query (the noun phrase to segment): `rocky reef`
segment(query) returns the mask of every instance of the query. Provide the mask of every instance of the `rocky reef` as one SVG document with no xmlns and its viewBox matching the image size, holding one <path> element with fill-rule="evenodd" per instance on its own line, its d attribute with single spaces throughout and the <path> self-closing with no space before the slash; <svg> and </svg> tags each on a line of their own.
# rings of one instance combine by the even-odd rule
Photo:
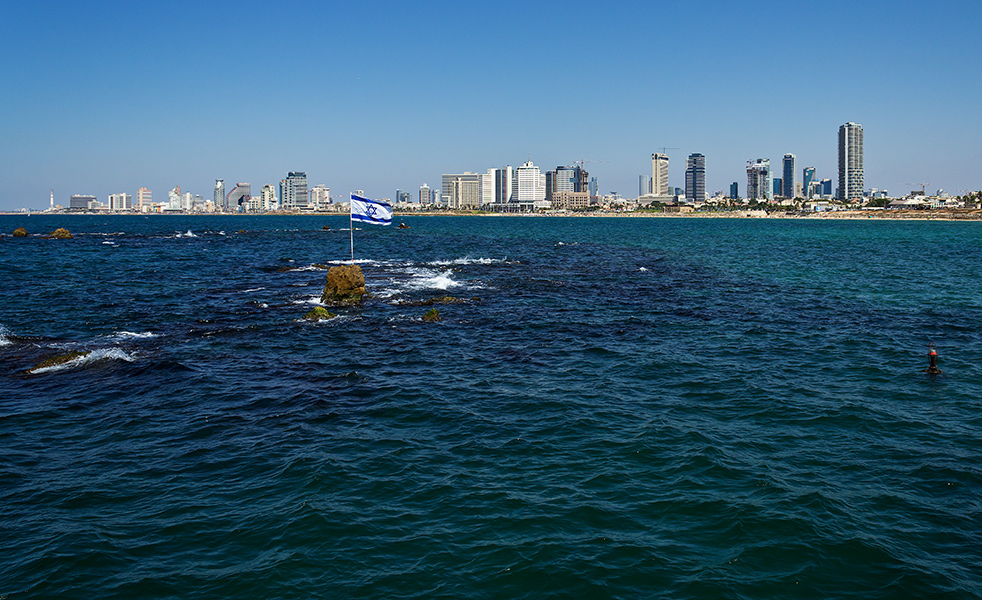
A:
<svg viewBox="0 0 982 600">
<path fill-rule="evenodd" d="M 23 227 L 19 227 L 13 231 L 13 237 L 27 237 L 28 233 L 26 229 Z"/>
<path fill-rule="evenodd" d="M 50 234 L 50 237 L 57 239 L 73 239 L 74 237 L 67 229 L 63 228 L 58 228 Z"/>
<path fill-rule="evenodd" d="M 366 295 L 365 280 L 360 265 L 343 265 L 330 268 L 327 275 L 325 287 L 321 299 L 322 303 L 329 306 L 352 305 L 360 303 L 364 295 Z"/>
<path fill-rule="evenodd" d="M 336 317 L 337 315 L 326 310 L 325 308 L 318 306 L 313 309 L 303 317 L 304 320 L 313 321 L 327 320 Z"/>
</svg>

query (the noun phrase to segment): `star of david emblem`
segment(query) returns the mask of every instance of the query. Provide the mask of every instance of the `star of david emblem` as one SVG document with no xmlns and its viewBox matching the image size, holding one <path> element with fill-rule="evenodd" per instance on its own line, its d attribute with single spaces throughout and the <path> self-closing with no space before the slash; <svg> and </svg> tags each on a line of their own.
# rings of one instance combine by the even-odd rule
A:
<svg viewBox="0 0 982 600">
<path fill-rule="evenodd" d="M 375 216 L 375 215 L 377 211 L 377 207 L 373 205 L 370 205 L 366 207 L 366 214 L 370 216 Z"/>
</svg>

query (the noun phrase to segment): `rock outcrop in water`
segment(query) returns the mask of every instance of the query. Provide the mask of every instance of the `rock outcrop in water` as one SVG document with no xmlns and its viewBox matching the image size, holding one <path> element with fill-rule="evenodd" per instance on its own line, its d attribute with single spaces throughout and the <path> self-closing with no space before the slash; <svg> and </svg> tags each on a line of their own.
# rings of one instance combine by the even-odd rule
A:
<svg viewBox="0 0 982 600">
<path fill-rule="evenodd" d="M 318 306 L 313 309 L 302 318 L 305 320 L 314 321 L 327 320 L 336 317 L 337 315 L 328 311 L 324 308 Z"/>
<path fill-rule="evenodd" d="M 441 318 L 439 312 L 436 308 L 431 308 L 428 312 L 423 315 L 422 319 L 426 322 L 436 322 L 441 321 Z"/>
<path fill-rule="evenodd" d="M 325 287 L 320 301 L 327 306 L 359 304 L 366 292 L 364 275 L 359 265 L 343 265 L 330 268 L 327 275 Z"/>
<path fill-rule="evenodd" d="M 51 237 L 55 239 L 73 239 L 74 237 L 67 229 L 63 228 L 59 228 L 51 233 Z"/>
<path fill-rule="evenodd" d="M 28 235 L 27 230 L 23 227 L 19 227 L 13 231 L 13 237 L 25 237 Z"/>
<path fill-rule="evenodd" d="M 39 370 L 67 363 L 75 359 L 88 355 L 89 352 L 72 351 L 67 353 L 50 358 L 45 360 L 27 371 L 32 374 Z"/>
</svg>

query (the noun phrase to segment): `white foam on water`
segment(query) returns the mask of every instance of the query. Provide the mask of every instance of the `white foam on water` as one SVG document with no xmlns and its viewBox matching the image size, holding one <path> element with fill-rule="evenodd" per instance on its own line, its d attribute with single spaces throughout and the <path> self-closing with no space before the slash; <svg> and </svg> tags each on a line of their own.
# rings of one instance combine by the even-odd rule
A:
<svg viewBox="0 0 982 600">
<path fill-rule="evenodd" d="M 503 259 L 477 258 L 464 257 L 451 260 L 441 260 L 433 261 L 427 264 L 435 266 L 462 265 L 478 264 L 483 265 L 497 264 L 507 262 Z"/>
<path fill-rule="evenodd" d="M 139 332 L 141 333 L 126 331 L 120 331 L 115 333 L 112 337 L 122 339 L 151 339 L 159 337 L 158 334 L 150 332 Z"/>
<path fill-rule="evenodd" d="M 100 349 L 94 350 L 64 363 L 47 367 L 32 369 L 29 373 L 36 374 L 49 373 L 63 371 L 81 367 L 98 362 L 103 361 L 119 360 L 127 362 L 133 362 L 137 359 L 131 355 L 117 348 L 111 348 L 109 349 Z"/>
<path fill-rule="evenodd" d="M 644 267 L 640 267 L 638 270 L 641 272 L 647 272 L 648 270 L 648 269 Z"/>
<path fill-rule="evenodd" d="M 320 302 L 321 295 L 314 295 L 312 296 L 291 301 L 291 304 L 302 305 L 308 304 L 318 306 L 326 306 Z"/>
<path fill-rule="evenodd" d="M 176 234 L 177 239 L 178 238 L 191 238 L 200 237 L 196 235 L 189 229 L 188 231 L 184 233 L 180 233 Z"/>
<path fill-rule="evenodd" d="M 9 330 L 4 326 L 0 323 L 0 346 L 12 345 L 14 343 L 9 338 Z"/>
<path fill-rule="evenodd" d="M 240 293 L 248 293 L 261 291 L 267 289 L 264 287 L 260 287 L 258 288 L 254 288 L 245 290 Z"/>
</svg>

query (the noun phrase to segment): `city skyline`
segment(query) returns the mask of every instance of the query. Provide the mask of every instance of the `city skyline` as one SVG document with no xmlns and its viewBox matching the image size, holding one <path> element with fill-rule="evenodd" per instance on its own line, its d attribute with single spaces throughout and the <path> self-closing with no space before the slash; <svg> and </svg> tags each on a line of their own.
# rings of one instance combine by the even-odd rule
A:
<svg viewBox="0 0 982 600">
<path fill-rule="evenodd" d="M 57 2 L 53 8 L 21 4 L 6 7 L 3 52 L 0 133 L 0 210 L 48 207 L 51 189 L 62 206 L 72 194 L 88 194 L 104 202 L 109 195 L 151 189 L 158 201 L 177 186 L 209 198 L 217 180 L 277 185 L 286 173 L 300 169 L 339 197 L 360 188 L 373 197 L 392 197 L 395 189 L 414 190 L 446 173 L 480 172 L 506 164 L 570 165 L 582 160 L 604 192 L 633 197 L 640 176 L 651 171 L 647 157 L 669 147 L 669 187 L 684 187 L 685 157 L 697 152 L 707 157 L 706 192 L 726 191 L 732 181 L 744 181 L 746 161 L 762 157 L 777 166 L 788 152 L 823 178 L 838 178 L 836 128 L 849 121 L 871 132 L 864 148 L 864 186 L 902 195 L 923 181 L 954 194 L 980 188 L 982 123 L 973 118 L 982 72 L 971 43 L 982 6 L 968 1 L 934 5 L 831 2 L 822 15 L 810 14 L 806 29 L 795 6 L 777 6 L 753 13 L 731 4 L 651 6 L 634 2 L 601 8 L 587 3 L 533 4 L 506 2 L 492 12 L 469 6 L 452 11 L 443 3 L 329 6 L 299 2 L 274 8 L 255 3 L 142 7 L 118 2 L 90 6 Z M 793 95 L 780 88 L 747 90 L 744 84 L 763 59 L 771 71 L 800 74 Z M 316 27 L 298 32 L 285 14 L 302 13 L 307 23 L 331 23 L 324 40 Z M 212 35 L 216 22 L 228 30 L 256 33 L 240 45 Z M 304 82 L 288 93 L 267 87 L 287 74 Z M 750 31 L 806 30 L 813 33 L 759 38 Z M 847 71 L 861 75 L 847 92 L 835 85 Z M 655 37 L 635 30 L 634 23 L 659 22 Z M 119 32 L 141 32 L 119 47 Z M 424 84 L 427 94 L 408 93 Z"/>
</svg>

